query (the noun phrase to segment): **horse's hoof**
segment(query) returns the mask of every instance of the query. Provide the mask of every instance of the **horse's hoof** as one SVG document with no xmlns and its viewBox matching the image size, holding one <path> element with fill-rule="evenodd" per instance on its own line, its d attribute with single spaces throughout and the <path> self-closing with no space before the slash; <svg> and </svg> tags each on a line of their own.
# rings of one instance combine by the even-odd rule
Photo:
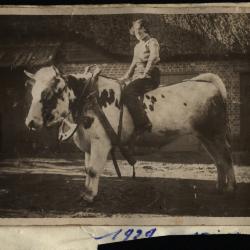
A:
<svg viewBox="0 0 250 250">
<path fill-rule="evenodd" d="M 231 184 L 233 185 L 229 184 L 224 188 L 224 193 L 233 194 L 236 190 L 236 184 Z"/>
<path fill-rule="evenodd" d="M 223 194 L 224 192 L 225 187 L 221 185 L 216 184 L 216 189 L 219 194 Z"/>
<path fill-rule="evenodd" d="M 217 192 L 221 195 L 222 195 L 227 198 L 231 198 L 230 199 L 234 197 L 236 188 L 236 185 L 229 185 L 228 184 L 224 185 L 222 188 L 222 186 L 218 187 L 217 185 Z"/>
<path fill-rule="evenodd" d="M 82 199 L 88 202 L 89 203 L 93 203 L 94 199 L 94 197 L 88 194 L 84 194 L 83 196 L 82 194 Z"/>
</svg>

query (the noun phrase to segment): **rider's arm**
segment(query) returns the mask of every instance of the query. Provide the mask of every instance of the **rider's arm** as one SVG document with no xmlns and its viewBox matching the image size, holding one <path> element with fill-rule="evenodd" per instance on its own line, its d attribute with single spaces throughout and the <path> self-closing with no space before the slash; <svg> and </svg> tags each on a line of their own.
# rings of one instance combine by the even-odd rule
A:
<svg viewBox="0 0 250 250">
<path fill-rule="evenodd" d="M 134 53 L 132 62 L 128 70 L 122 78 L 123 79 L 129 79 L 133 75 L 136 64 L 137 59 L 136 46 L 134 49 Z"/>
<path fill-rule="evenodd" d="M 134 57 L 130 66 L 128 70 L 125 75 L 127 77 L 125 78 L 130 78 L 133 74 L 135 66 L 136 66 L 136 62 L 135 57 Z"/>
<path fill-rule="evenodd" d="M 150 70 L 155 64 L 156 63 L 160 60 L 159 55 L 159 45 L 156 39 L 154 39 L 154 38 L 150 40 L 148 45 L 149 47 L 150 53 L 147 64 L 145 68 L 144 75 L 147 75 Z"/>
</svg>

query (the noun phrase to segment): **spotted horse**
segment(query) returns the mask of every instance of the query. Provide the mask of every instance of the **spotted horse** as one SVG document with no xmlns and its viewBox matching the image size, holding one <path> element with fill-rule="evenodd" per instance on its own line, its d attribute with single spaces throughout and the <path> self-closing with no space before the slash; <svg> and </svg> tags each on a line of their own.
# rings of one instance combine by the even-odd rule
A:
<svg viewBox="0 0 250 250">
<path fill-rule="evenodd" d="M 236 186 L 235 174 L 232 162 L 230 143 L 230 133 L 226 103 L 227 97 L 226 89 L 220 77 L 211 73 L 204 73 L 193 78 L 170 86 L 161 86 L 145 94 L 143 99 L 144 107 L 153 126 L 151 133 L 146 133 L 138 143 L 152 145 L 162 146 L 182 135 L 191 134 L 198 138 L 214 161 L 217 168 L 217 189 L 222 192 L 233 192 Z M 33 99 L 25 123 L 29 129 L 36 130 L 44 126 L 48 127 L 61 123 L 72 110 L 79 98 L 79 81 L 84 85 L 91 76 L 91 72 L 86 71 L 80 74 L 62 75 L 55 66 L 42 67 L 35 74 L 24 71 L 32 85 L 32 95 Z M 99 180 L 103 172 L 112 144 L 99 119 L 90 107 L 86 109 L 83 114 L 85 118 L 72 137 L 77 147 L 85 153 L 85 161 L 86 173 L 84 199 L 91 203 L 97 195 Z M 118 80 L 99 74 L 96 84 L 98 91 L 98 102 L 114 130 L 117 134 L 121 108 L 120 102 L 121 94 L 120 84 Z M 126 107 L 124 107 L 122 121 L 121 142 L 126 145 L 134 131 L 134 125 L 131 116 Z"/>
</svg>

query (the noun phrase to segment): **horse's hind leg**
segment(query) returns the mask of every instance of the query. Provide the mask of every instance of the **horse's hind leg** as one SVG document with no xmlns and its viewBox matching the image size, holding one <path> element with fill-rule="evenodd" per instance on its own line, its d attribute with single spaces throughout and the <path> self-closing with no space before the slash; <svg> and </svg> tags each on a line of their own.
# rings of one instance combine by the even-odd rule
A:
<svg viewBox="0 0 250 250">
<path fill-rule="evenodd" d="M 214 137 L 213 139 L 208 139 L 204 137 L 200 136 L 199 138 L 213 159 L 217 168 L 218 174 L 218 181 L 217 186 L 218 190 L 222 192 L 227 191 L 225 192 L 230 192 L 234 190 L 236 186 L 235 174 L 234 172 L 231 154 L 230 146 L 227 141 L 225 137 L 223 136 Z"/>
<path fill-rule="evenodd" d="M 236 181 L 235 176 L 232 159 L 232 155 L 230 147 L 227 142 L 223 137 L 218 137 L 220 138 L 215 139 L 215 145 L 217 152 L 217 160 L 224 170 L 226 179 L 226 184 L 223 190 L 223 191 L 230 192 L 234 191 L 236 186 Z"/>
<path fill-rule="evenodd" d="M 217 188 L 221 193 L 226 185 L 226 174 L 224 170 L 223 165 L 222 163 L 218 161 L 218 158 L 216 150 L 215 144 L 214 144 L 209 140 L 201 136 L 197 137 L 199 138 L 203 145 L 214 162 L 217 168 Z"/>
</svg>

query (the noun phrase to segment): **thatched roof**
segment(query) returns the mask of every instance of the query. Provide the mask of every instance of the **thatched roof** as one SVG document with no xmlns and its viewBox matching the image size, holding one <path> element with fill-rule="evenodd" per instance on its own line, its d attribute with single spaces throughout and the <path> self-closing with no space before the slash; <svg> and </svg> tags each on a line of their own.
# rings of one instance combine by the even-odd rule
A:
<svg viewBox="0 0 250 250">
<path fill-rule="evenodd" d="M 27 67 L 34 67 L 39 66 L 46 65 L 52 62 L 56 55 L 58 48 L 60 44 L 58 43 L 45 42 L 41 43 L 41 42 L 32 43 L 24 42 L 16 44 L 15 42 L 0 45 L 0 67 L 10 66 L 13 68 L 21 66 Z"/>
<path fill-rule="evenodd" d="M 250 14 L 218 14 L 174 15 L 132 14 L 130 15 L 106 15 L 82 16 L 0 16 L 0 36 L 13 36 L 17 42 L 20 37 L 33 40 L 32 39 L 41 40 L 45 38 L 50 40 L 59 39 L 62 45 L 74 41 L 88 45 L 94 49 L 98 48 L 102 51 L 118 58 L 130 59 L 132 55 L 134 45 L 136 41 L 128 33 L 132 20 L 142 17 L 148 21 L 150 25 L 152 35 L 159 40 L 161 49 L 161 57 L 162 61 L 175 60 L 214 58 L 222 58 L 248 56 L 250 53 Z"/>
<path fill-rule="evenodd" d="M 123 16 L 119 15 L 107 16 L 87 16 L 75 17 L 71 19 L 71 26 L 75 33 L 89 40 L 113 54 L 128 56 L 132 55 L 133 48 L 135 41 L 128 33 L 132 20 L 142 17 L 147 20 L 150 26 L 152 35 L 158 39 L 160 43 L 162 60 L 184 59 L 197 58 L 226 58 L 230 56 L 242 56 L 250 54 L 250 14 L 214 14 L 184 15 L 141 15 L 127 15 Z"/>
<path fill-rule="evenodd" d="M 204 39 L 209 40 L 210 44 L 219 45 L 218 52 L 225 52 L 229 54 L 245 54 L 250 52 L 250 14 L 200 14 L 198 15 L 164 15 L 165 23 L 173 25 L 182 29 L 196 34 Z"/>
</svg>

